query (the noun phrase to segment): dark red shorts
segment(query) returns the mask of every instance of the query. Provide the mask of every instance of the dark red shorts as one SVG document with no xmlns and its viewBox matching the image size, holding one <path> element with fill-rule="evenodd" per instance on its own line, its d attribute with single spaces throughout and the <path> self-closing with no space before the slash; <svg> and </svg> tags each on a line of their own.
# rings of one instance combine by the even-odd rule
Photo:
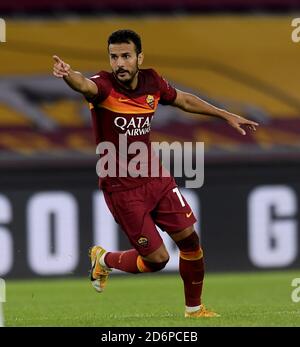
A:
<svg viewBox="0 0 300 347">
<path fill-rule="evenodd" d="M 160 247 L 163 241 L 155 225 L 159 226 L 162 230 L 171 233 L 177 232 L 186 228 L 194 224 L 196 219 L 189 205 L 185 199 L 181 194 L 173 177 L 163 177 L 159 178 L 153 178 L 147 183 L 132 189 L 128 190 L 109 193 L 104 190 L 104 197 L 109 208 L 116 221 L 121 227 L 126 234 L 133 247 L 138 250 L 141 255 L 146 256 Z"/>
</svg>

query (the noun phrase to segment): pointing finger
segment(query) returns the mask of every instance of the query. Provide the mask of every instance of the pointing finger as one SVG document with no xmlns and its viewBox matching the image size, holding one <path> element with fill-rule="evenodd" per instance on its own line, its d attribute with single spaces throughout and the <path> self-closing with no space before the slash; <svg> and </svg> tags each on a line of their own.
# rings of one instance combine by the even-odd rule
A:
<svg viewBox="0 0 300 347">
<path fill-rule="evenodd" d="M 63 63 L 63 62 L 57 55 L 53 55 L 53 58 L 56 63 Z"/>
</svg>

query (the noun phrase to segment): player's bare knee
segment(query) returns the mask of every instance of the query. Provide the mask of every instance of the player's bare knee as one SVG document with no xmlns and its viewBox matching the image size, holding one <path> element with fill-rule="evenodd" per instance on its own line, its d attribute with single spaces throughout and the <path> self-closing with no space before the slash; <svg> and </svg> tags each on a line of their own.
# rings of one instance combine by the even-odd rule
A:
<svg viewBox="0 0 300 347">
<path fill-rule="evenodd" d="M 144 260 L 155 263 L 166 262 L 168 262 L 169 258 L 169 255 L 167 250 L 164 244 L 160 244 L 162 245 L 157 249 L 151 253 L 146 256 L 143 257 Z"/>
<path fill-rule="evenodd" d="M 162 252 L 156 255 L 158 256 L 156 257 L 155 262 L 160 263 L 165 263 L 163 262 L 167 263 L 169 260 L 169 255 L 167 251 L 163 251 L 165 252 Z"/>
<path fill-rule="evenodd" d="M 161 269 L 165 268 L 165 267 L 169 260 L 169 256 L 166 260 L 158 262 L 152 262 L 145 260 L 144 261 L 145 264 L 149 270 L 149 271 L 153 272 L 157 272 L 163 270 Z"/>
<path fill-rule="evenodd" d="M 167 263 L 169 259 L 169 255 L 167 251 L 162 251 L 154 254 L 148 255 L 150 256 L 143 257 L 143 260 L 154 263 L 161 263 L 165 262 Z"/>
<path fill-rule="evenodd" d="M 149 272 L 156 272 L 161 270 L 165 267 L 169 260 L 169 255 L 167 250 L 163 243 L 158 249 L 147 256 L 143 257 L 144 264 L 145 264 L 148 269 Z"/>
</svg>

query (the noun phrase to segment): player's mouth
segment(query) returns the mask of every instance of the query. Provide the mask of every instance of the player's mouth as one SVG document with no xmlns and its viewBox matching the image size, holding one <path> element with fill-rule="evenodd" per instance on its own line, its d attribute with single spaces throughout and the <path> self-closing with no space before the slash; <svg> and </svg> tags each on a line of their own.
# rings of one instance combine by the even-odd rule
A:
<svg viewBox="0 0 300 347">
<path fill-rule="evenodd" d="M 118 76 L 123 77 L 127 74 L 129 74 L 129 72 L 124 70 L 120 70 L 122 71 L 118 71 L 117 74 Z"/>
</svg>

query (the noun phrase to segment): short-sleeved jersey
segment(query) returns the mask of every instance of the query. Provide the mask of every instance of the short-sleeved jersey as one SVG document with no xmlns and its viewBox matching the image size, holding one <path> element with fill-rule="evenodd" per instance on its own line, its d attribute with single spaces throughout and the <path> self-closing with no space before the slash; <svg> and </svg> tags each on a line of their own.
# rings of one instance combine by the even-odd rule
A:
<svg viewBox="0 0 300 347">
<path fill-rule="evenodd" d="M 176 89 L 171 86 L 165 79 L 161 77 L 152 69 L 141 69 L 138 74 L 138 82 L 137 87 L 133 90 L 129 90 L 125 88 L 118 82 L 113 74 L 105 71 L 101 71 L 90 78 L 98 86 L 98 94 L 92 99 L 88 99 L 92 115 L 93 130 L 95 135 L 96 144 L 107 142 L 114 144 L 116 151 L 116 166 L 122 165 L 119 160 L 120 148 L 120 133 L 126 136 L 126 151 L 129 145 L 136 141 L 143 142 L 148 148 L 148 158 L 143 158 L 149 162 L 154 154 L 151 145 L 150 137 L 151 121 L 159 103 L 164 104 L 172 104 L 176 97 Z M 133 188 L 145 183 L 152 178 L 139 176 L 135 177 L 128 176 L 122 178 L 117 168 L 116 175 L 108 176 L 100 179 L 100 187 L 108 192 L 124 190 Z M 127 163 L 137 154 L 128 154 Z M 149 170 L 151 165 L 148 162 Z M 123 153 L 124 147 L 121 152 Z"/>
</svg>

